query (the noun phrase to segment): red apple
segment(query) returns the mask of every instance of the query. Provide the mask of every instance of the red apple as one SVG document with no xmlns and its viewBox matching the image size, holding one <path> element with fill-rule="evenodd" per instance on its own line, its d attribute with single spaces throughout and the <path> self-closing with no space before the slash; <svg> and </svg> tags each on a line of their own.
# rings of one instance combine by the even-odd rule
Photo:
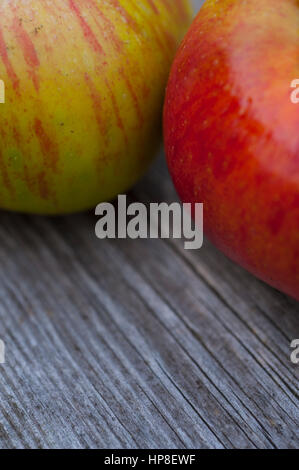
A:
<svg viewBox="0 0 299 470">
<path fill-rule="evenodd" d="M 183 42 L 174 63 L 168 85 L 164 115 L 165 142 L 169 168 L 179 195 L 184 202 L 203 202 L 205 232 L 212 241 L 231 258 L 265 281 L 299 300 L 299 105 L 293 104 L 291 83 L 299 77 L 299 2 L 294 0 L 225 0 L 219 1 L 209 0 L 204 5 Z"/>
</svg>

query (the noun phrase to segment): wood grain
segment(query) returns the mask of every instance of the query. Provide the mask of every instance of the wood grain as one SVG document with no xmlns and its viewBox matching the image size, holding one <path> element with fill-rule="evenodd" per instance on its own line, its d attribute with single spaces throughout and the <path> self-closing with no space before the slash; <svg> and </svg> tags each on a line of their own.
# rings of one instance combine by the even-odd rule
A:
<svg viewBox="0 0 299 470">
<path fill-rule="evenodd" d="M 298 303 L 262 283 L 232 263 L 206 241 L 203 248 L 197 252 L 184 250 L 182 240 L 98 240 L 93 232 L 97 218 L 91 213 L 59 218 L 28 217 L 1 212 L 0 217 L 0 338 L 6 342 L 6 363 L 0 367 L 0 448 L 298 448 L 299 440 L 298 384 L 299 367 L 290 362 L 290 341 L 299 337 Z M 162 154 L 147 176 L 130 194 L 130 200 L 146 202 L 175 201 L 176 197 Z"/>
</svg>

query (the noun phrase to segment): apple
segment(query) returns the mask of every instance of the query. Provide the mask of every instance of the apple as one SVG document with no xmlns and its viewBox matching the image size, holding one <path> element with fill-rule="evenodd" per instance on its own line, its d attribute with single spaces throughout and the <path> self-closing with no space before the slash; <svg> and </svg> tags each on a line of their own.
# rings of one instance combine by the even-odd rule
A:
<svg viewBox="0 0 299 470">
<path fill-rule="evenodd" d="M 299 4 L 293 0 L 255 0 L 245 1 L 227 0 L 217 1 L 211 0 L 206 2 L 193 23 L 179 50 L 173 65 L 167 90 L 164 114 L 165 143 L 169 170 L 182 201 L 191 203 L 204 202 L 204 225 L 207 236 L 228 256 L 266 282 L 299 300 L 299 108 L 290 97 L 294 91 L 291 87 L 294 80 L 299 79 L 299 38 L 298 34 Z"/>
<path fill-rule="evenodd" d="M 159 140 L 161 115 L 165 89 L 171 63 L 178 44 L 191 21 L 191 8 L 188 0 L 7 0 L 0 3 L 0 80 L 5 86 L 5 104 L 0 104 L 0 207 L 8 210 L 47 214 L 69 213 L 92 207 L 125 191 L 142 175 L 152 158 Z"/>
</svg>

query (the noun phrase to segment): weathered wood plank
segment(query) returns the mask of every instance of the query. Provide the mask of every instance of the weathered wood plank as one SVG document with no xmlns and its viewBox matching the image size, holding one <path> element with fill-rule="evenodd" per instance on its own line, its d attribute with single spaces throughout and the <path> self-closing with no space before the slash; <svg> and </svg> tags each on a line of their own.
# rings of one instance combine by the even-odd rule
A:
<svg viewBox="0 0 299 470">
<path fill-rule="evenodd" d="M 128 448 L 221 448 L 225 447 L 272 448 L 298 447 L 298 389 L 299 367 L 290 363 L 290 341 L 299 335 L 298 303 L 262 283 L 228 260 L 206 241 L 203 248 L 197 252 L 185 251 L 180 240 L 123 240 L 99 241 L 94 234 L 95 217 L 92 213 L 60 218 L 28 217 L 1 212 L 0 217 L 0 338 L 6 342 L 6 364 L 0 366 L 0 448 L 111 448 L 115 447 Z M 130 199 L 146 202 L 177 200 L 162 156 L 141 183 L 130 194 Z"/>
<path fill-rule="evenodd" d="M 0 248 L 1 335 L 7 345 L 7 362 L 1 369 L 0 441 L 2 447 L 215 447 L 298 447 L 298 367 L 291 365 L 289 344 L 299 330 L 298 304 L 255 279 L 221 255 L 207 242 L 198 253 L 185 251 L 180 240 L 98 241 L 94 235 L 95 216 L 91 214 L 52 219 L 20 216 L 1 213 Z M 131 199 L 147 201 L 176 200 L 164 163 L 158 162 L 147 177 L 131 194 Z"/>
</svg>

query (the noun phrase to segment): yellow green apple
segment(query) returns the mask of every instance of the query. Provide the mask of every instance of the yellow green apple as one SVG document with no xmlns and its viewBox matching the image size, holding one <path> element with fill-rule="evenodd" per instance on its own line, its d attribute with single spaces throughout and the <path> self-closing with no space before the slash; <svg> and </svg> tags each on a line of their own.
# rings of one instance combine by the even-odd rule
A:
<svg viewBox="0 0 299 470">
<path fill-rule="evenodd" d="M 56 214 L 83 210 L 127 190 L 143 173 L 151 160 L 159 140 L 160 126 L 160 115 L 165 87 L 172 59 L 178 44 L 190 21 L 191 12 L 189 0 L 8 0 L 0 3 L 0 78 L 5 84 L 5 103 L 0 105 L 0 207 L 9 210 L 48 214 Z"/>
</svg>

